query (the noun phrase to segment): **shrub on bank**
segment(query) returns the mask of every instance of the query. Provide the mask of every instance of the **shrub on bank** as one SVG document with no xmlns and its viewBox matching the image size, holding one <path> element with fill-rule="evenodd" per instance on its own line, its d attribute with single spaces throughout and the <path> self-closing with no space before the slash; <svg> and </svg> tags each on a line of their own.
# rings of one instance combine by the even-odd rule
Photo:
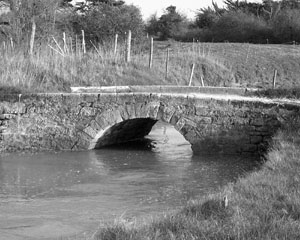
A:
<svg viewBox="0 0 300 240">
<path fill-rule="evenodd" d="M 266 43 L 266 39 L 272 39 L 271 30 L 267 25 L 266 22 L 260 19 L 253 15 L 247 14 L 243 12 L 229 12 L 221 16 L 219 20 L 212 26 L 213 40 L 216 42 L 228 41 L 231 42 L 240 42 L 261 43 Z"/>
<path fill-rule="evenodd" d="M 142 17 L 139 9 L 133 5 L 128 5 L 114 6 L 107 4 L 100 4 L 86 11 L 84 15 L 73 15 L 71 22 L 73 29 L 76 34 L 81 35 L 81 31 L 84 30 L 87 44 L 90 45 L 92 40 L 93 44 L 103 43 L 114 40 L 115 34 L 119 34 L 119 38 L 125 38 L 130 29 L 132 33 L 132 38 L 137 39 L 141 38 L 144 34 L 144 27 Z"/>
<path fill-rule="evenodd" d="M 276 98 L 281 98 L 296 99 L 300 99 L 300 88 L 298 87 L 294 88 L 289 88 L 271 89 L 260 90 L 253 92 L 249 92 L 249 95 L 254 95 L 259 97 Z"/>
<path fill-rule="evenodd" d="M 298 42 L 300 42 L 300 9 L 287 9 L 283 11 L 282 11 L 277 15 L 275 17 L 272 22 L 272 27 L 274 36 L 279 43 L 293 43 L 293 41 Z"/>
</svg>

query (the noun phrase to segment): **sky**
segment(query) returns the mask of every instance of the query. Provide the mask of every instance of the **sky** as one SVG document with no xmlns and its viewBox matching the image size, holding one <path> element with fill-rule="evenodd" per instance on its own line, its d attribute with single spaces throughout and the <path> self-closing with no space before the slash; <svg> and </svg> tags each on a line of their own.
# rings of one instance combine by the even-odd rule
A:
<svg viewBox="0 0 300 240">
<path fill-rule="evenodd" d="M 142 16 L 145 21 L 151 15 L 157 12 L 157 16 L 159 17 L 167 7 L 171 5 L 176 6 L 176 10 L 184 14 L 189 18 L 193 19 L 196 11 L 204 7 L 212 6 L 212 0 L 124 0 L 126 4 L 133 4 L 141 9 Z M 214 2 L 218 4 L 218 6 L 223 6 L 223 0 L 214 0 Z"/>
<path fill-rule="evenodd" d="M 176 10 L 180 13 L 184 14 L 185 15 L 190 19 L 194 19 L 196 14 L 198 10 L 204 7 L 212 6 L 212 0 L 122 0 L 127 4 L 132 4 L 140 8 L 144 20 L 147 20 L 150 16 L 151 15 L 156 13 L 159 18 L 163 13 L 166 8 L 171 5 L 176 6 Z M 223 2 L 225 1 L 223 0 L 213 0 L 220 7 L 224 6 Z M 259 0 L 251 0 L 253 1 L 248 1 L 251 2 L 262 2 Z M 79 2 L 83 0 L 81 0 L 72 0 L 72 2 Z"/>
</svg>

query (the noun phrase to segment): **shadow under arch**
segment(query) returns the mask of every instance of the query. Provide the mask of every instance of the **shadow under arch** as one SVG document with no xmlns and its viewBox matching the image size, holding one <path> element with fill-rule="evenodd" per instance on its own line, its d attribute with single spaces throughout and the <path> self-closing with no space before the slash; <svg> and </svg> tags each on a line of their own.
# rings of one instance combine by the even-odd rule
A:
<svg viewBox="0 0 300 240">
<path fill-rule="evenodd" d="M 190 126 L 189 122 L 185 121 L 181 113 L 178 111 L 177 106 L 167 106 L 161 102 L 152 100 L 154 101 L 129 104 L 125 103 L 115 108 L 107 110 L 96 115 L 94 121 L 92 121 L 89 127 L 92 129 L 91 134 L 92 138 L 89 143 L 89 149 L 97 149 L 108 146 L 142 139 L 150 133 L 157 120 L 173 126 L 192 146 L 194 140 L 189 138 L 189 136 L 194 136 L 189 133 L 194 132 L 193 126 Z"/>
<path fill-rule="evenodd" d="M 136 118 L 134 119 L 128 119 L 108 127 L 97 134 L 94 141 L 90 144 L 90 149 L 98 149 L 102 147 L 123 143 L 136 140 L 141 139 L 147 135 L 148 135 L 151 130 L 153 126 L 157 121 L 157 120 L 150 118 Z"/>
</svg>

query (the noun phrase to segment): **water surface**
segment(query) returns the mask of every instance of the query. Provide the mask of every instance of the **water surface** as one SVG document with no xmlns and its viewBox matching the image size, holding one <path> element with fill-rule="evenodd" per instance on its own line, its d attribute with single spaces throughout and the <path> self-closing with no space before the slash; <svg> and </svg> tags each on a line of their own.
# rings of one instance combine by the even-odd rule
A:
<svg viewBox="0 0 300 240">
<path fill-rule="evenodd" d="M 188 200 L 200 197 L 217 188 L 236 180 L 239 176 L 253 170 L 257 165 L 253 159 L 229 156 L 194 156 L 188 142 L 172 127 L 159 123 L 145 140 L 93 151 L 2 155 L 0 162 L 0 239 L 55 239 L 66 236 L 86 237 L 91 235 L 99 225 L 119 217 L 126 218 L 142 218 L 175 209 L 185 204 Z"/>
</svg>

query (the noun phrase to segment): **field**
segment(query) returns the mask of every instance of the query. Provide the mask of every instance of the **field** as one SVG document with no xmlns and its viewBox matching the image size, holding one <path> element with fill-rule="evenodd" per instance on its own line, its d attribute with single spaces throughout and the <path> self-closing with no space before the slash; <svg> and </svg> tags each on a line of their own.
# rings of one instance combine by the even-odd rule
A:
<svg viewBox="0 0 300 240">
<path fill-rule="evenodd" d="M 171 42 L 155 42 L 154 47 L 153 66 L 149 69 L 149 46 L 148 42 L 142 45 L 133 45 L 131 62 L 125 62 L 124 45 L 120 45 L 117 53 L 113 53 L 113 46 L 95 46 L 85 54 L 75 49 L 67 49 L 63 51 L 56 51 L 47 46 L 36 49 L 34 54 L 30 56 L 22 51 L 8 46 L 2 46 L 0 50 L 0 94 L 11 92 L 19 93 L 26 92 L 69 92 L 71 86 L 151 85 L 188 85 L 191 71 L 191 65 L 196 64 L 191 86 L 201 86 L 203 81 L 205 86 L 236 86 L 260 88 L 262 96 L 287 96 L 299 99 L 300 79 L 300 47 L 296 45 L 262 45 L 223 43 L 197 43 L 191 44 Z M 264 157 L 266 161 L 261 169 L 216 192 L 193 201 L 176 213 L 170 214 L 166 213 L 165 217 L 141 224 L 125 219 L 121 219 L 114 224 L 101 228 L 95 235 L 95 239 L 107 240 L 128 239 L 140 240 L 144 239 L 171 240 L 178 239 L 182 240 L 203 239 L 219 240 L 276 239 L 300 239 L 300 152 L 299 123 L 299 118 L 285 128 L 279 131 L 273 138 L 272 146 Z M 276 90 L 273 90 L 273 78 L 275 69 L 277 72 Z M 168 68 L 166 67 L 167 51 L 169 47 L 169 54 Z M 228 199 L 228 207 L 222 200 L 225 195 Z M 57 49 L 58 45 L 52 44 L 53 48 Z"/>
<path fill-rule="evenodd" d="M 298 88 L 300 84 L 299 78 L 300 74 L 300 47 L 296 45 L 262 45 L 231 43 L 181 43 L 172 41 L 166 42 L 154 42 L 153 66 L 149 69 L 149 40 L 145 39 L 143 44 L 133 44 L 131 54 L 131 62 L 125 62 L 125 49 L 124 44 L 120 43 L 116 54 L 114 53 L 112 43 L 105 46 L 92 46 L 84 55 L 81 49 L 67 48 L 63 50 L 62 44 L 54 43 L 36 48 L 32 56 L 19 49 L 12 48 L 8 43 L 0 46 L 0 89 L 5 89 L 14 92 L 70 92 L 70 86 L 103 86 L 126 85 L 188 85 L 191 71 L 191 65 L 195 64 L 192 86 L 202 86 L 201 77 L 205 86 L 230 86 L 253 87 L 261 89 L 267 89 L 272 87 L 272 82 L 275 70 L 277 70 L 277 76 L 276 87 L 280 89 L 285 88 Z M 168 67 L 166 67 L 167 49 L 169 49 L 169 56 Z"/>
</svg>

